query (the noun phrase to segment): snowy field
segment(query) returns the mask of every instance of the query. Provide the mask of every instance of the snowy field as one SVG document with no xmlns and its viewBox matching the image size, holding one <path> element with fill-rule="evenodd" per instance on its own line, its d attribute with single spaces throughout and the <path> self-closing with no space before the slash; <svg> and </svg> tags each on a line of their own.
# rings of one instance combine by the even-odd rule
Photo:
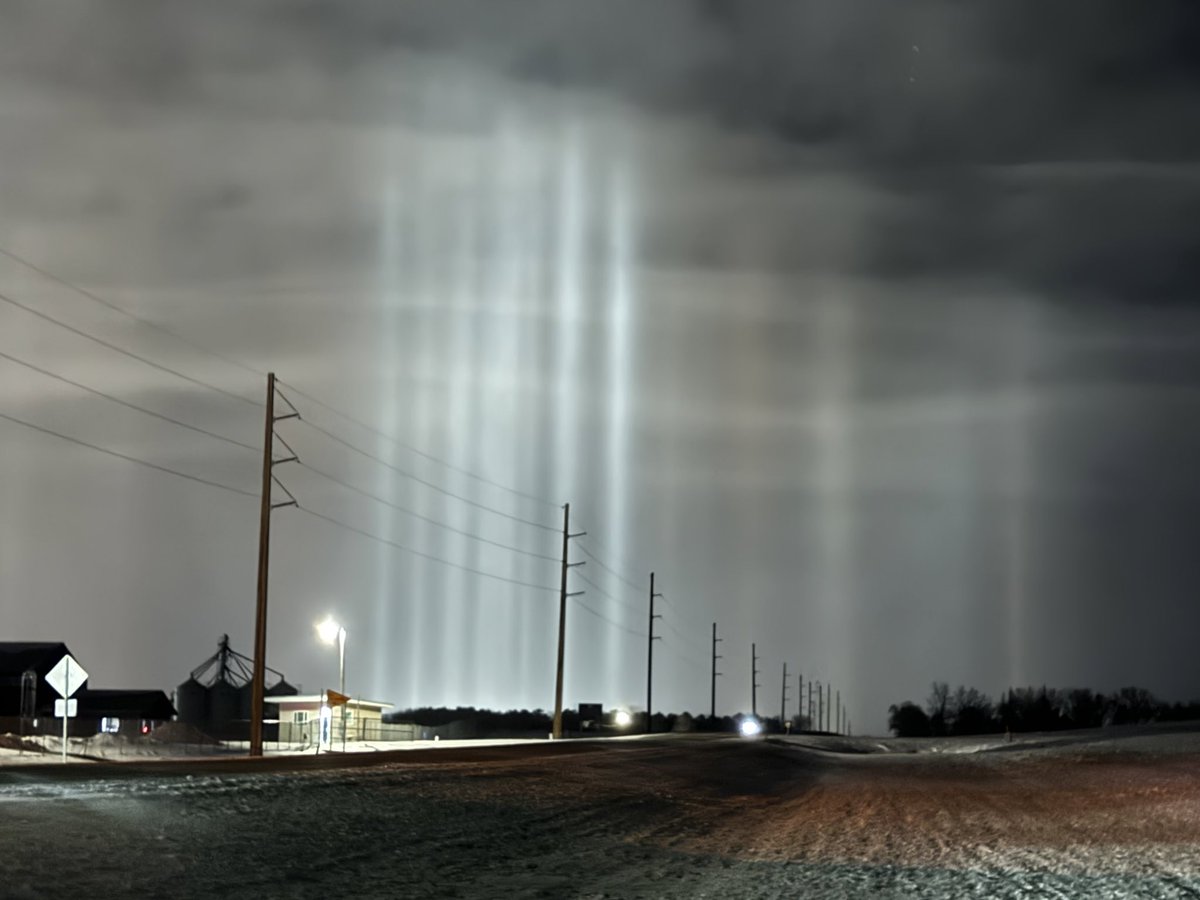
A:
<svg viewBox="0 0 1200 900">
<path fill-rule="evenodd" d="M 77 766 L 5 766 L 0 773 L 0 896 L 14 898 L 89 897 L 526 897 L 577 898 L 930 897 L 1195 897 L 1200 895 L 1200 733 L 1191 729 L 1146 729 L 1000 741 L 917 742 L 801 737 L 764 741 L 679 736 L 628 741 L 424 748 L 392 754 L 356 755 L 357 769 L 329 768 L 338 758 L 100 763 Z"/>
</svg>

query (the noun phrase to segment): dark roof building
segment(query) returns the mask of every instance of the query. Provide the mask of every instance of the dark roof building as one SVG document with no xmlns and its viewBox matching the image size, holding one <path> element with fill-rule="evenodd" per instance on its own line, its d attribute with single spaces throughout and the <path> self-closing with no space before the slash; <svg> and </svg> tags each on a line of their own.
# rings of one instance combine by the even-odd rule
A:
<svg viewBox="0 0 1200 900">
<path fill-rule="evenodd" d="M 17 717 L 21 715 L 21 685 L 26 673 L 32 673 L 34 700 L 33 714 L 37 716 L 51 715 L 57 694 L 45 681 L 45 677 L 69 650 L 64 642 L 0 642 L 0 717 Z"/>
<path fill-rule="evenodd" d="M 26 733 L 20 719 L 52 720 L 57 692 L 45 681 L 45 677 L 70 650 L 64 642 L 0 642 L 0 731 L 19 728 Z M 120 727 L 136 729 L 143 723 L 158 723 L 170 720 L 175 716 L 175 708 L 162 690 L 91 689 L 86 681 L 74 695 L 78 702 L 77 712 L 71 727 L 73 735 L 98 730 L 103 722 L 126 723 Z M 22 693 L 27 697 L 23 708 Z"/>
<path fill-rule="evenodd" d="M 88 689 L 80 693 L 78 716 L 82 718 L 97 719 L 105 718 L 154 722 L 168 721 L 177 714 L 165 692 L 158 690 Z"/>
</svg>

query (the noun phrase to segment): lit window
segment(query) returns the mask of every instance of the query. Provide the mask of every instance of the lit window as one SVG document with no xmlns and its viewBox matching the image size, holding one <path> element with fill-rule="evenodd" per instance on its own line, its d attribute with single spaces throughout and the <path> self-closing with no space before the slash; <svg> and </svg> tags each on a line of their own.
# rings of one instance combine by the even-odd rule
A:
<svg viewBox="0 0 1200 900">
<path fill-rule="evenodd" d="M 102 733 L 118 733 L 120 729 L 120 719 L 115 717 L 101 717 L 100 729 Z"/>
</svg>

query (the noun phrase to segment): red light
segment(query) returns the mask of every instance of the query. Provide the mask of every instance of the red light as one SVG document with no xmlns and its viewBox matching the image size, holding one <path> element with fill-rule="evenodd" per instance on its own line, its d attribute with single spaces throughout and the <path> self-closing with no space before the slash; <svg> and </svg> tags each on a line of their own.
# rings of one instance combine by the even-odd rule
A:
<svg viewBox="0 0 1200 900">
<path fill-rule="evenodd" d="M 143 735 L 150 733 L 150 727 L 144 723 L 141 727 L 141 732 Z"/>
</svg>

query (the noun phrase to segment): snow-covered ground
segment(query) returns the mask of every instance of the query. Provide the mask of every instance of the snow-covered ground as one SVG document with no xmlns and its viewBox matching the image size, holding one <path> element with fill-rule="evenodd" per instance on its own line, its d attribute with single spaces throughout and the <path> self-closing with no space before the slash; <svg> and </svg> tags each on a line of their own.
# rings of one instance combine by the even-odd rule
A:
<svg viewBox="0 0 1200 900">
<path fill-rule="evenodd" d="M 348 769 L 297 769 L 300 759 L 277 758 L 254 767 L 186 761 L 164 766 L 138 763 L 0 769 L 0 896 L 21 898 L 118 896 L 209 897 L 483 897 L 643 898 L 858 897 L 1194 897 L 1200 894 L 1200 732 L 1146 730 L 1017 743 L 951 754 L 938 741 L 889 753 L 829 737 L 758 741 L 694 737 L 457 747 L 375 757 L 384 764 Z"/>
</svg>

